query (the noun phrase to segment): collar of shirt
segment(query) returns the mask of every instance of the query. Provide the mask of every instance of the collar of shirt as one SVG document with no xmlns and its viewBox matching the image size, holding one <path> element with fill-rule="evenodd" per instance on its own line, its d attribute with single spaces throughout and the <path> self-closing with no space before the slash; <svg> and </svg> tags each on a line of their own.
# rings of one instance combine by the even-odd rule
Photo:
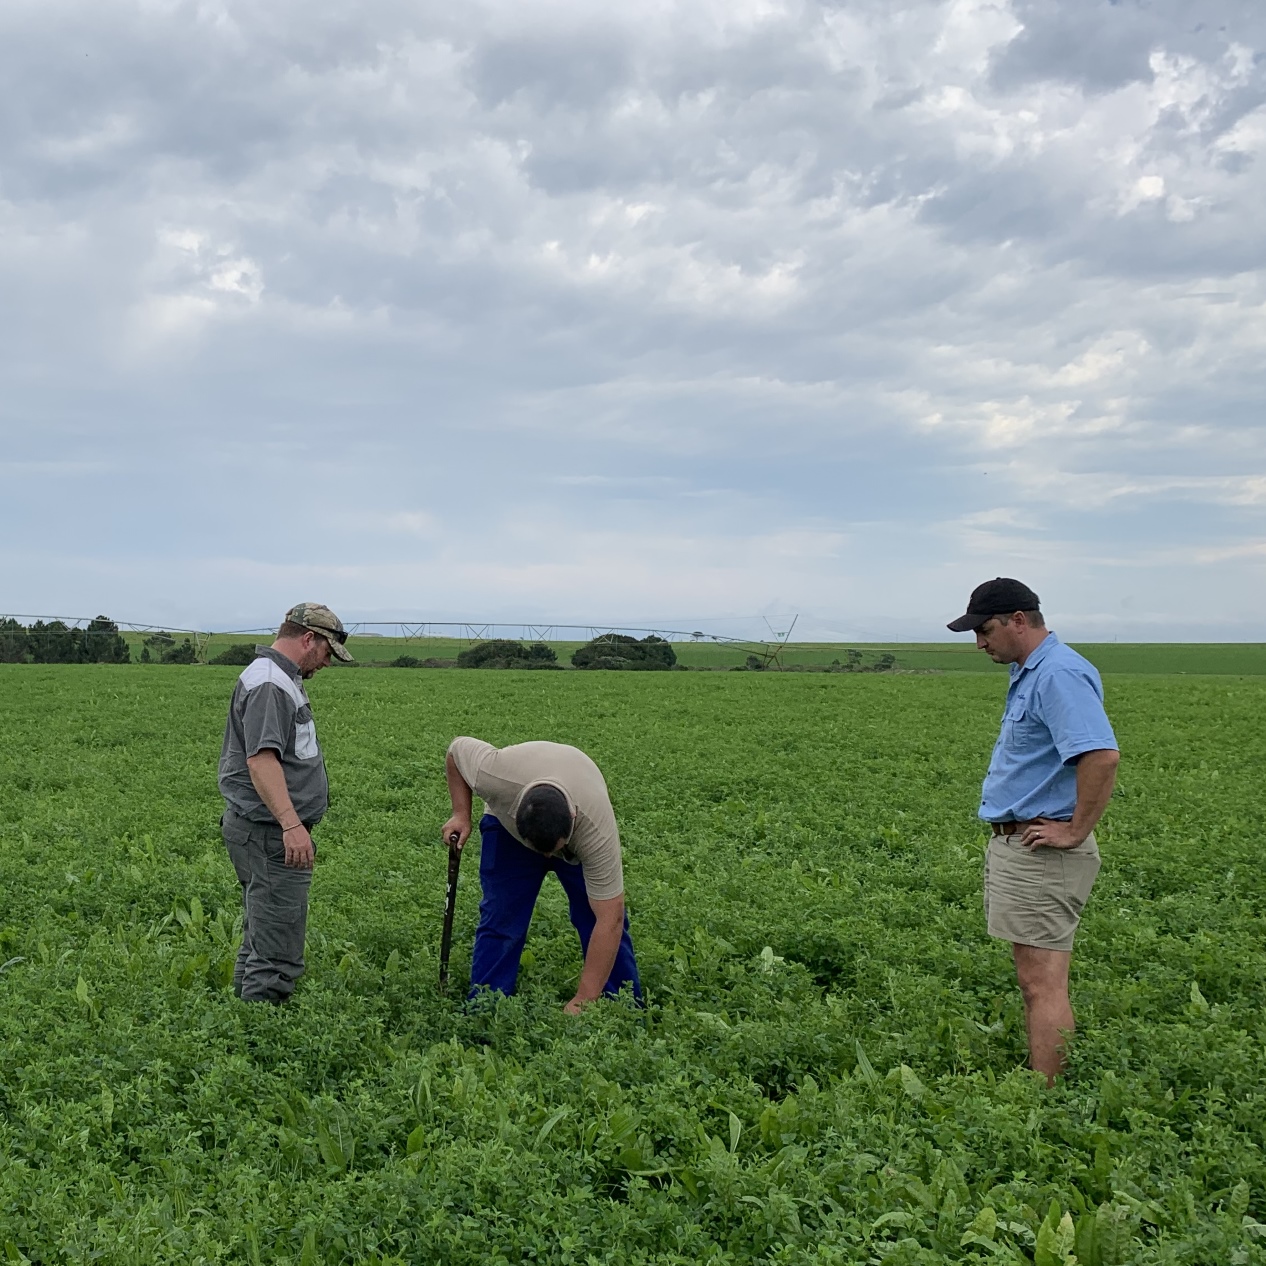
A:
<svg viewBox="0 0 1266 1266">
<path fill-rule="evenodd" d="M 1011 678 L 1013 685 L 1023 672 L 1037 668 L 1054 647 L 1061 644 L 1058 637 L 1051 631 L 1044 639 L 1029 655 L 1023 665 L 1015 664 L 1011 665 Z"/>
<path fill-rule="evenodd" d="M 301 673 L 297 665 L 285 655 L 268 646 L 257 645 L 255 649 L 256 655 L 268 658 L 295 680 L 302 681 Z"/>
</svg>

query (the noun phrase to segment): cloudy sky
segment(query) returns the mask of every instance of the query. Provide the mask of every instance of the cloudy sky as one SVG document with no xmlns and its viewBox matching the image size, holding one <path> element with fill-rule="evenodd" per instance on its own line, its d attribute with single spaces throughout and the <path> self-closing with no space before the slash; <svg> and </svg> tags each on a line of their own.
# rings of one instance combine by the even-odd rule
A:
<svg viewBox="0 0 1266 1266">
<path fill-rule="evenodd" d="M 296 599 L 324 600 L 349 619 L 576 620 L 747 632 L 800 611 L 802 632 L 843 638 L 940 636 L 979 579 L 1011 573 L 1032 583 L 1061 633 L 1111 639 L 1266 639 L 1266 213 L 1266 9 L 1251 0 L 678 0 L 357 0 L 6 0 L 0 17 L 0 471 L 0 609 L 225 628 L 271 622 Z"/>
</svg>

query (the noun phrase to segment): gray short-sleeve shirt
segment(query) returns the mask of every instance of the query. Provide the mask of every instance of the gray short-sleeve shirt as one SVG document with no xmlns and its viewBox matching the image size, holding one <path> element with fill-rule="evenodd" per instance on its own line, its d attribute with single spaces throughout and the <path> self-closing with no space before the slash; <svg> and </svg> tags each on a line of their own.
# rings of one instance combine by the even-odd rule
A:
<svg viewBox="0 0 1266 1266">
<path fill-rule="evenodd" d="M 476 738 L 458 737 L 448 750 L 461 776 L 508 832 L 522 843 L 515 821 L 519 802 L 525 789 L 545 782 L 562 790 L 575 814 L 574 832 L 560 859 L 581 864 L 588 896 L 595 900 L 607 900 L 623 895 L 622 859 L 618 830 L 606 783 L 594 760 L 573 746 L 544 741 L 527 742 L 499 749 Z"/>
<path fill-rule="evenodd" d="M 328 782 L 310 705 L 297 665 L 273 648 L 257 647 L 257 657 L 241 674 L 232 694 L 219 766 L 219 788 L 229 808 L 239 816 L 255 822 L 273 824 L 276 820 L 255 790 L 246 761 L 266 748 L 277 752 L 291 801 L 301 821 L 312 824 L 320 820 L 328 808 Z"/>
</svg>

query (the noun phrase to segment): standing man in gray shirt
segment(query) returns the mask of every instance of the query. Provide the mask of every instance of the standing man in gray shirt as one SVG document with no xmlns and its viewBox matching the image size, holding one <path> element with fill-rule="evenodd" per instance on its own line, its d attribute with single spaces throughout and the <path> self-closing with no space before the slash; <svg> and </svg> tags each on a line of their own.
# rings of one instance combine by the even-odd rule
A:
<svg viewBox="0 0 1266 1266">
<path fill-rule="evenodd" d="M 303 971 L 307 908 L 315 850 L 310 833 L 328 808 L 328 781 L 304 681 L 329 664 L 332 656 L 350 662 L 344 627 L 328 606 L 305 602 L 289 610 L 271 647 L 256 647 L 257 658 L 242 672 L 232 696 L 219 765 L 219 788 L 226 802 L 221 830 L 243 892 L 243 941 L 234 969 L 233 991 L 244 1000 L 286 1001 Z"/>
</svg>

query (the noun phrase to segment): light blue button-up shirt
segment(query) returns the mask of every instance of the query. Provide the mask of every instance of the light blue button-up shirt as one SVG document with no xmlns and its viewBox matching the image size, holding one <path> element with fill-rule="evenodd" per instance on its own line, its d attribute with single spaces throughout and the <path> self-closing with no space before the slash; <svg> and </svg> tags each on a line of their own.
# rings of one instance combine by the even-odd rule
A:
<svg viewBox="0 0 1266 1266">
<path fill-rule="evenodd" d="M 1119 748 L 1103 706 L 1103 690 L 1099 673 L 1091 663 L 1050 633 L 1029 655 L 1023 667 L 1013 663 L 1002 724 L 982 790 L 979 817 L 990 822 L 1023 821 L 1041 817 L 1062 820 L 1072 819 L 1076 803 L 1076 759 L 1088 751 Z"/>
</svg>

